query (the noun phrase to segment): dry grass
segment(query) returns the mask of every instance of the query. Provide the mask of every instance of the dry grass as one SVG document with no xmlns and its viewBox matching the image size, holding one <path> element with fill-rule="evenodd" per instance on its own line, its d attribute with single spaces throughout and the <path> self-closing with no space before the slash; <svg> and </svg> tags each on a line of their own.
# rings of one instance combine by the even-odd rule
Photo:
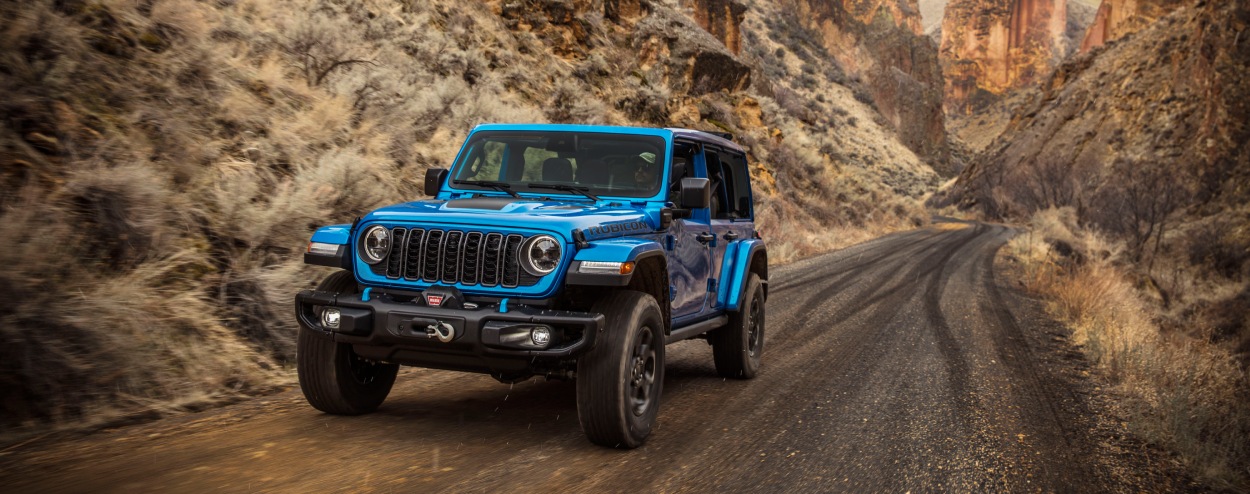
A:
<svg viewBox="0 0 1250 494">
<path fill-rule="evenodd" d="M 1123 398 L 1125 420 L 1142 436 L 1177 453 L 1196 475 L 1225 488 L 1244 489 L 1250 487 L 1250 383 L 1230 347 L 1178 332 L 1163 332 L 1157 323 L 1160 311 L 1147 302 L 1119 261 L 1123 255 L 1119 248 L 1095 233 L 1073 228 L 1075 214 L 1070 210 L 1044 210 L 1034 216 L 1032 230 L 1013 239 L 1008 248 L 1009 254 L 1024 262 L 1026 287 L 1048 299 L 1050 313 L 1073 328 L 1073 339 L 1116 386 L 1116 393 Z"/>
</svg>

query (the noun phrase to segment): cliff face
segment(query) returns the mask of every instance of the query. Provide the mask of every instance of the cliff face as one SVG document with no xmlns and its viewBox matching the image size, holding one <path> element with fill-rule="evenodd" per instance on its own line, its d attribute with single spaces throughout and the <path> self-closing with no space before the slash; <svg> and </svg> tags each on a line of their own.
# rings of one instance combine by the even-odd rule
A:
<svg viewBox="0 0 1250 494">
<path fill-rule="evenodd" d="M 967 206 L 978 205 L 994 216 L 1026 216 L 1039 208 L 1077 206 L 1084 220 L 1097 224 L 1119 221 L 1115 210 L 1126 203 L 1113 200 L 1126 187 L 1138 187 L 1150 173 L 1158 172 L 1163 180 L 1146 189 L 1148 198 L 1171 191 L 1186 199 L 1178 204 L 1189 224 L 1198 225 L 1220 215 L 1249 215 L 1250 189 L 1250 123 L 1250 37 L 1243 33 L 1250 24 L 1250 3 L 1240 0 L 1232 2 L 1208 2 L 1178 9 L 1125 42 L 1070 59 L 1053 73 L 1030 103 L 1020 105 L 1007 129 L 957 180 L 951 196 Z M 1245 218 L 1232 231 L 1245 233 Z"/>
<path fill-rule="evenodd" d="M 1069 51 L 1067 0 L 954 0 L 947 4 L 941 32 L 941 60 L 946 79 L 945 95 L 947 112 L 952 114 L 969 113 L 985 107 L 999 95 L 1009 90 L 1032 85 L 1049 72 Z"/>
<path fill-rule="evenodd" d="M 1095 20 L 1089 27 L 1080 48 L 1081 53 L 1137 31 L 1149 25 L 1161 17 L 1173 11 L 1185 2 L 1182 0 L 1103 0 L 1098 8 Z"/>
<path fill-rule="evenodd" d="M 949 158 L 949 147 L 946 139 L 944 120 L 941 110 L 943 82 L 935 45 L 924 34 L 917 0 L 788 0 L 782 5 L 794 9 L 798 17 L 807 27 L 820 33 L 825 47 L 853 78 L 861 78 L 878 110 L 898 132 L 901 139 L 911 150 L 934 163 L 945 164 Z"/>
<path fill-rule="evenodd" d="M 691 8 L 694 20 L 704 29 L 721 41 L 728 49 L 736 55 L 741 52 L 742 43 L 740 26 L 744 18 L 747 6 L 735 0 L 684 0 L 683 6 Z"/>
</svg>

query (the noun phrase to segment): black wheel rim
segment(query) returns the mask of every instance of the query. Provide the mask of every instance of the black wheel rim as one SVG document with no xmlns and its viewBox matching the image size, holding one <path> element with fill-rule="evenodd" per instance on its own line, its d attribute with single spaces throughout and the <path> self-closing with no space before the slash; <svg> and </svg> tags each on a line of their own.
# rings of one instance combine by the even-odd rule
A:
<svg viewBox="0 0 1250 494">
<path fill-rule="evenodd" d="M 758 296 L 752 297 L 749 316 L 747 341 L 748 343 L 748 353 L 751 358 L 757 355 L 762 338 L 762 316 L 763 308 Z"/>
<path fill-rule="evenodd" d="M 348 366 L 355 383 L 366 386 L 372 384 L 377 378 L 380 373 L 381 364 L 360 357 L 353 352 L 348 359 Z"/>
<path fill-rule="evenodd" d="M 644 325 L 640 330 L 629 361 L 628 376 L 628 385 L 626 391 L 629 405 L 632 412 L 635 416 L 640 416 L 647 412 L 654 397 L 654 390 L 656 382 L 657 360 L 657 355 L 654 332 L 648 327 Z"/>
</svg>

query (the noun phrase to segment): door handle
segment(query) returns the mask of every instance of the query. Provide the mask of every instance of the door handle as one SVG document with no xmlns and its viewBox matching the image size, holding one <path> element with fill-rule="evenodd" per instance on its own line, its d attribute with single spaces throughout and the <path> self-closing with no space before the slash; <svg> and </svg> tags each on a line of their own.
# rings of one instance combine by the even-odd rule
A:
<svg viewBox="0 0 1250 494">
<path fill-rule="evenodd" d="M 697 240 L 705 244 L 713 241 L 716 239 L 716 235 L 711 233 L 703 233 L 701 234 L 697 234 L 696 237 Z"/>
<path fill-rule="evenodd" d="M 723 235 L 723 238 L 728 241 L 732 241 L 737 239 L 739 238 L 739 234 L 734 231 L 729 231 Z"/>
</svg>

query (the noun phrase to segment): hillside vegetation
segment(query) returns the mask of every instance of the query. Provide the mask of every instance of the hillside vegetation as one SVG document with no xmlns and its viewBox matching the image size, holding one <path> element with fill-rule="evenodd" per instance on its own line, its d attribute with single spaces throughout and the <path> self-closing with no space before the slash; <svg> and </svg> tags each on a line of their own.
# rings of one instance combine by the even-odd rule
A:
<svg viewBox="0 0 1250 494">
<path fill-rule="evenodd" d="M 1245 371 L 1250 360 L 1250 158 L 1250 78 L 1250 1 L 1193 2 L 1134 34 L 1066 61 L 1026 102 L 1019 103 L 1002 136 L 991 143 L 950 189 L 934 197 L 934 205 L 954 203 L 994 218 L 1033 223 L 1035 237 L 1018 240 L 1017 256 L 1033 268 L 1032 288 L 1052 299 L 1056 315 L 1072 323 L 1085 349 L 1108 370 L 1125 398 L 1131 423 L 1147 438 L 1176 450 L 1200 475 L 1242 487 L 1250 485 L 1250 392 Z"/>
<path fill-rule="evenodd" d="M 288 313 L 293 294 L 328 274 L 326 268 L 304 267 L 299 258 L 311 231 L 320 224 L 347 222 L 379 205 L 420 198 L 418 182 L 428 166 L 448 166 L 465 134 L 476 124 L 490 122 L 564 122 L 686 127 L 733 131 L 750 151 L 760 227 L 775 260 L 789 260 L 927 220 L 916 199 L 936 185 L 935 173 L 902 143 L 853 78 L 848 78 L 799 20 L 768 1 L 749 2 L 741 27 L 741 53 L 734 54 L 690 19 L 699 3 L 532 0 L 518 2 L 278 0 L 38 0 L 0 3 L 0 181 L 0 261 L 7 302 L 0 309 L 0 422 L 7 437 L 67 424 L 77 426 L 192 409 L 290 384 L 295 327 Z"/>
</svg>

